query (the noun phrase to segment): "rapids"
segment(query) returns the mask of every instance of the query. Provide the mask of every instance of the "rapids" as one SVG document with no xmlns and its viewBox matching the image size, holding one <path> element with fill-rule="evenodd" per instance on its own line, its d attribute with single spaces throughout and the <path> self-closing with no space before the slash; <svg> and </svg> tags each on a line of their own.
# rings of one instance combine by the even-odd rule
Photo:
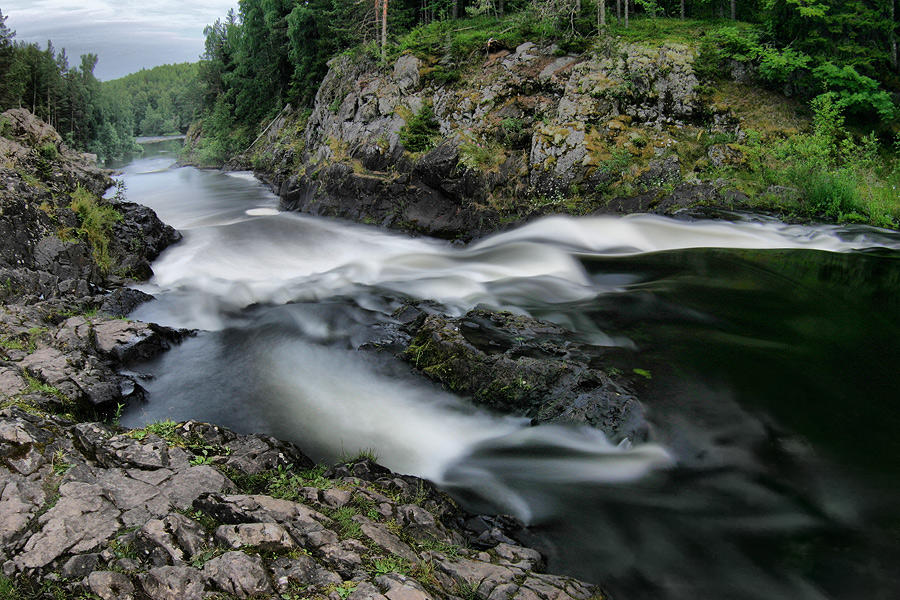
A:
<svg viewBox="0 0 900 600">
<path fill-rule="evenodd" d="M 156 297 L 131 317 L 200 331 L 162 357 L 135 367 L 149 393 L 148 403 L 128 409 L 121 422 L 129 427 L 164 418 L 211 421 L 244 432 L 261 431 L 296 442 L 318 461 L 371 449 L 387 467 L 433 479 L 471 510 L 510 513 L 529 523 L 527 536 L 548 555 L 551 569 L 603 584 L 615 599 L 729 598 L 742 599 L 894 598 L 900 587 L 896 566 L 900 553 L 900 430 L 896 367 L 900 352 L 900 235 L 867 227 L 801 226 L 735 213 L 726 221 L 686 221 L 653 216 L 549 218 L 464 246 L 277 210 L 279 200 L 248 174 L 175 168 L 167 147 L 153 143 L 144 156 L 122 167 L 129 200 L 148 205 L 185 236 L 154 263 L 155 278 L 140 288 Z M 363 343 L 377 344 L 394 311 L 408 300 L 427 300 L 453 316 L 480 307 L 531 315 L 564 325 L 603 367 L 632 374 L 655 431 L 653 443 L 612 445 L 594 429 L 559 425 L 530 426 L 526 419 L 486 412 L 410 373 L 410 366 L 386 354 L 357 350 Z"/>
</svg>

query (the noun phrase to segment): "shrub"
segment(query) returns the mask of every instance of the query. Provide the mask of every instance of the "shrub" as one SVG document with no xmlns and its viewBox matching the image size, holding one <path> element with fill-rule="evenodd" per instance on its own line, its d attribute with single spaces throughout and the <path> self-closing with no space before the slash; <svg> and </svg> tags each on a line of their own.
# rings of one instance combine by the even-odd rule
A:
<svg viewBox="0 0 900 600">
<path fill-rule="evenodd" d="M 54 161 L 58 156 L 58 151 L 56 146 L 52 143 L 47 143 L 42 145 L 38 150 L 39 156 L 48 161 Z"/>
<path fill-rule="evenodd" d="M 417 113 L 412 116 L 400 130 L 399 134 L 401 142 L 408 151 L 416 153 L 431 150 L 436 144 L 436 138 L 439 133 L 439 125 L 434 114 L 432 103 L 425 101 Z"/>
<path fill-rule="evenodd" d="M 70 208 L 77 215 L 80 225 L 77 233 L 90 244 L 95 262 L 103 273 L 108 273 L 112 268 L 113 264 L 109 252 L 109 244 L 111 239 L 113 224 L 122 219 L 122 215 L 110 206 L 100 204 L 95 196 L 80 185 L 72 194 Z"/>
</svg>

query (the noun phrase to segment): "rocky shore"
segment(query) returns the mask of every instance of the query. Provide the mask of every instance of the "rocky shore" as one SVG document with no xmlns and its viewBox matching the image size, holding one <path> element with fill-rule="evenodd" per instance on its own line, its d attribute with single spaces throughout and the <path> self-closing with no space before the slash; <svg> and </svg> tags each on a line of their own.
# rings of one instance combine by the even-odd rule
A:
<svg viewBox="0 0 900 600">
<path fill-rule="evenodd" d="M 0 470 L 0 596 L 11 598 L 191 599 L 196 598 L 299 598 L 419 600 L 438 598 L 497 600 L 582 600 L 604 597 L 599 588 L 570 578 L 544 574 L 541 554 L 514 541 L 519 524 L 512 518 L 470 516 L 425 480 L 392 472 L 361 456 L 328 468 L 315 465 L 297 446 L 262 435 L 240 435 L 210 424 L 161 422 L 130 431 L 115 424 L 120 407 L 143 398 L 140 382 L 125 374 L 129 364 L 161 353 L 190 333 L 121 318 L 147 297 L 122 285 L 151 276 L 150 260 L 180 237 L 147 208 L 99 195 L 112 185 L 110 173 L 97 168 L 89 157 L 69 152 L 54 130 L 20 110 L 4 113 L 12 132 L 0 142 L 6 161 L 0 169 Z M 103 239 L 89 236 L 89 218 L 96 207 L 113 210 Z"/>
</svg>

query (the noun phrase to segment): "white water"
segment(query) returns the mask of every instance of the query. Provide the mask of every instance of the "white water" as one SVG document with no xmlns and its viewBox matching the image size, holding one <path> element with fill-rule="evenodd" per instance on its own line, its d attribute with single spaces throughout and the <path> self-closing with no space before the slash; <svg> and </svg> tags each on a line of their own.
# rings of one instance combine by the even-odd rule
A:
<svg viewBox="0 0 900 600">
<path fill-rule="evenodd" d="M 566 521 L 574 532 L 565 543 L 583 564 L 562 568 L 651 582 L 646 597 L 684 598 L 713 597 L 791 600 L 823 597 L 812 585 L 784 574 L 776 560 L 771 574 L 741 545 L 746 535 L 790 536 L 819 529 L 830 518 L 844 525 L 861 518 L 854 502 L 817 513 L 836 497 L 819 478 L 809 492 L 805 475 L 783 490 L 772 484 L 780 473 L 753 453 L 768 434 L 755 414 L 742 408 L 725 386 L 709 400 L 680 397 L 672 403 L 689 408 L 678 416 L 654 415 L 671 426 L 659 439 L 673 443 L 613 446 L 595 429 L 551 425 L 531 427 L 522 419 L 484 412 L 412 375 L 388 356 L 356 351 L 405 299 L 434 299 L 459 315 L 478 305 L 546 316 L 559 307 L 559 323 L 575 318 L 564 306 L 615 294 L 633 302 L 644 281 L 639 271 L 587 272 L 583 260 L 696 248 L 801 249 L 842 253 L 863 248 L 900 248 L 896 234 L 865 228 L 799 227 L 768 220 L 692 223 L 645 215 L 622 218 L 549 218 L 463 248 L 432 240 L 410 238 L 373 228 L 276 211 L 277 200 L 247 176 L 165 168 L 159 161 L 143 161 L 126 174 L 130 199 L 151 206 L 186 236 L 153 265 L 157 276 L 144 288 L 158 299 L 140 308 L 133 317 L 203 330 L 147 367 L 150 402 L 124 415 L 125 426 L 163 418 L 208 420 L 246 432 L 262 431 L 294 441 L 321 461 L 371 448 L 392 469 L 426 476 L 479 505 L 512 513 L 539 526 Z M 587 316 L 574 331 L 598 345 L 632 346 L 631 340 L 606 337 Z M 652 317 L 672 299 L 665 296 L 649 310 Z M 796 360 L 781 344 L 766 350 Z M 798 454 L 779 449 L 781 459 L 790 463 Z M 687 395 L 704 391 L 701 385 L 685 385 Z M 820 475 L 819 462 L 801 463 Z M 696 458 L 694 450 L 709 452 L 714 458 Z M 687 452 L 675 442 L 690 437 Z M 678 318 L 694 306 L 686 302 Z"/>
<path fill-rule="evenodd" d="M 508 233 L 499 234 L 464 249 L 426 238 L 413 239 L 387 231 L 291 213 L 280 213 L 267 206 L 232 214 L 215 213 L 216 225 L 184 225 L 184 241 L 163 254 L 154 264 L 155 278 L 142 289 L 155 295 L 167 295 L 168 311 L 138 312 L 136 316 L 179 327 L 214 329 L 222 326 L 215 312 L 238 310 L 254 304 L 282 304 L 354 296 L 374 287 L 408 298 L 436 300 L 458 316 L 477 306 L 522 313 L 530 303 L 554 304 L 578 301 L 621 290 L 620 281 L 601 286 L 587 275 L 578 257 L 626 255 L 689 248 L 800 249 L 842 252 L 872 247 L 900 248 L 900 238 L 872 228 L 847 239 L 846 229 L 826 226 L 792 226 L 777 222 L 687 222 L 651 215 L 585 218 L 549 217 Z M 191 211 L 191 223 L 207 221 Z M 221 307 L 211 314 L 208 299 Z"/>
</svg>

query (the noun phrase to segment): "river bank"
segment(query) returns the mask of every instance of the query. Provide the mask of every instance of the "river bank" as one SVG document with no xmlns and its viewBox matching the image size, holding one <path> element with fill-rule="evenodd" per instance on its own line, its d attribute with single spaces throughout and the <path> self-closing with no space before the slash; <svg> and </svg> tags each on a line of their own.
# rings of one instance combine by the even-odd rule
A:
<svg viewBox="0 0 900 600">
<path fill-rule="evenodd" d="M 60 429 L 39 414 L 74 465 L 84 462 L 120 520 L 133 517 L 125 491 L 150 494 L 151 511 L 174 501 L 167 484 L 216 470 L 229 481 L 218 495 L 264 495 L 302 504 L 333 521 L 320 521 L 362 565 L 350 579 L 372 582 L 383 595 L 392 589 L 384 570 L 416 579 L 432 597 L 502 595 L 513 587 L 492 587 L 499 560 L 477 537 L 525 539 L 553 572 L 601 584 L 606 597 L 681 599 L 707 594 L 751 600 L 878 597 L 897 588 L 889 523 L 894 519 L 897 445 L 890 362 L 897 336 L 890 316 L 898 305 L 895 237 L 869 228 L 788 225 L 756 216 L 727 222 L 685 222 L 645 214 L 616 219 L 555 217 L 466 246 L 278 210 L 279 200 L 247 174 L 173 167 L 174 158 L 155 145 L 123 171 L 129 197 L 152 207 L 184 237 L 153 262 L 154 277 L 139 287 L 156 299 L 138 305 L 131 318 L 161 324 L 160 331 L 197 330 L 152 359 L 129 363 L 122 373 L 142 387 L 147 400 L 110 413 L 98 429 L 131 459 L 150 456 L 140 467 L 94 456 L 74 430 Z M 394 469 L 436 482 L 472 514 L 512 513 L 528 524 L 523 530 L 507 519 L 449 525 L 441 509 L 431 515 L 450 530 L 471 539 L 460 558 L 486 561 L 461 583 L 427 577 L 432 550 L 453 558 L 454 547 L 424 548 L 378 517 L 361 495 L 383 494 L 400 529 L 409 500 L 310 466 L 291 447 L 320 464 L 346 463 L 360 450 Z M 225 556 L 228 519 L 205 521 L 193 505 L 180 514 L 199 524 L 216 548 L 173 569 L 161 553 L 113 556 L 99 548 L 99 570 L 123 570 L 137 597 L 169 573 L 181 589 L 200 576 L 206 592 L 222 593 L 231 583 L 203 565 Z M 88 352 L 127 322 L 91 314 L 65 314 L 59 330 L 36 312 L 18 330 L 21 349 L 4 367 L 29 359 L 33 327 L 36 347 Z M 286 556 L 342 578 L 307 579 L 308 594 L 341 597 L 349 593 L 332 549 L 310 545 L 258 554 L 276 594 L 307 595 L 300 584 L 284 589 L 273 568 Z M 363 517 L 399 538 L 418 558 L 416 564 L 388 564 L 389 552 L 373 548 Z M 192 554 L 186 531 L 200 531 L 169 513 L 155 516 L 178 542 L 161 543 L 169 557 Z M 263 457 L 279 438 L 282 470 L 240 475 L 244 447 Z M 616 394 L 652 427 L 605 412 Z M 330 499 L 347 484 L 353 492 L 350 505 L 324 503 L 324 486 Z M 554 398 L 565 381 L 575 381 L 569 410 Z M 91 582 L 75 575 L 59 585 L 86 592 Z M 150 532 L 117 530 L 142 548 Z M 187 421 L 216 423 L 221 433 L 205 434 Z M 49 564 L 57 573 L 73 554 L 67 550 Z M 533 582 L 515 594 L 549 595 Z M 522 417 L 483 409 L 505 403 Z M 90 356 L 72 354 L 72 365 L 92 364 Z M 11 457 L 36 456 L 25 443 Z M 39 518 L 22 536 L 44 531 Z M 272 523 L 256 512 L 238 519 Z M 585 423 L 598 424 L 621 446 Z M 299 533 L 276 520 L 302 546 Z M 142 483 L 163 481 L 152 494 Z"/>
<path fill-rule="evenodd" d="M 192 332 L 121 319 L 150 297 L 122 286 L 152 276 L 149 261 L 181 237 L 146 208 L 99 195 L 113 183 L 109 174 L 66 150 L 55 131 L 23 111 L 12 112 L 12 138 L 0 140 L 11 159 L 2 172 L 3 294 L 0 342 L 0 458 L 0 589 L 7 598 L 75 597 L 177 599 L 212 597 L 316 597 L 342 599 L 488 597 L 501 590 L 505 597 L 597 598 L 600 589 L 569 578 L 542 574 L 542 555 L 511 539 L 521 525 L 511 518 L 474 517 L 460 510 L 452 500 L 423 479 L 394 473 L 363 458 L 347 460 L 328 470 L 318 467 L 295 445 L 262 435 L 240 435 L 214 425 L 165 421 L 134 430 L 117 426 L 123 408 L 144 398 L 140 379 L 127 372 L 130 366 L 166 351 Z M 76 202 L 90 196 L 93 210 L 110 209 L 105 238 L 78 239 L 88 227 Z M 95 250 L 101 242 L 110 264 L 99 264 Z"/>
</svg>

